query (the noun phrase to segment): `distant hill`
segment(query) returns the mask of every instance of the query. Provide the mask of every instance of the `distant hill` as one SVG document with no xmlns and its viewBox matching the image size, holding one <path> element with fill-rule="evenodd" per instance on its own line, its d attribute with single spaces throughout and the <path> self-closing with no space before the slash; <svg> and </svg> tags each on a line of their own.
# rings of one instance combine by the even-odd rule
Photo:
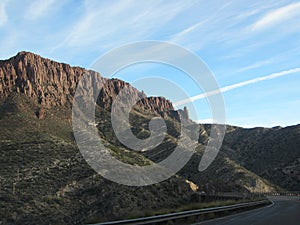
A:
<svg viewBox="0 0 300 225">
<path fill-rule="evenodd" d="M 282 127 L 266 128 L 259 128 L 245 129 L 237 127 L 227 127 L 226 137 L 223 143 L 223 152 L 230 158 L 244 167 L 250 170 L 254 173 L 268 180 L 282 188 L 287 190 L 296 191 L 300 190 L 300 125 L 296 125 L 283 128 Z"/>
<path fill-rule="evenodd" d="M 221 191 L 271 191 L 279 189 L 300 190 L 299 174 L 300 168 L 300 126 L 282 128 L 278 127 L 270 129 L 261 128 L 245 129 L 237 127 L 227 126 L 226 136 L 221 150 L 216 159 L 206 171 L 198 173 L 198 165 L 209 137 L 210 125 L 199 125 L 189 120 L 190 126 L 200 126 L 199 144 L 196 152 L 188 164 L 176 175 L 161 183 L 145 187 L 130 187 L 113 183 L 96 174 L 85 161 L 77 148 L 72 131 L 71 113 L 73 97 L 79 80 L 87 73 L 97 75 L 97 79 L 105 85 L 97 100 L 96 115 L 96 122 L 100 137 L 116 158 L 129 164 L 146 165 L 162 160 L 170 154 L 177 145 L 180 132 L 180 120 L 183 111 L 187 117 L 186 110 L 175 111 L 171 102 L 163 97 L 148 97 L 124 81 L 104 78 L 95 72 L 46 59 L 29 52 L 21 52 L 9 59 L 0 61 L 0 217 L 3 224 L 80 224 L 93 215 L 100 216 L 104 220 L 121 218 L 129 214 L 135 215 L 146 211 L 179 206 L 192 201 L 194 191 L 190 185 L 192 181 L 202 191 L 208 192 Z M 124 87 L 128 87 L 128 95 L 142 98 L 131 111 L 130 120 L 133 133 L 140 138 L 146 138 L 150 135 L 148 123 L 153 116 L 162 116 L 167 124 L 167 132 L 163 143 L 151 150 L 142 152 L 131 151 L 122 145 L 115 136 L 110 123 L 110 112 L 113 100 Z"/>
</svg>

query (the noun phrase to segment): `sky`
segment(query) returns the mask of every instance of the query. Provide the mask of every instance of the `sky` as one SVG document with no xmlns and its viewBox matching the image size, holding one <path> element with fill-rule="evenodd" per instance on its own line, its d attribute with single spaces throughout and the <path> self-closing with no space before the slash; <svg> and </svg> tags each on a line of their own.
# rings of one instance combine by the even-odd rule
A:
<svg viewBox="0 0 300 225">
<path fill-rule="evenodd" d="M 101 56 L 116 47 L 139 41 L 155 40 L 169 42 L 189 50 L 201 58 L 213 75 L 223 95 L 226 113 L 226 123 L 244 127 L 252 127 L 261 126 L 266 127 L 295 125 L 300 123 L 300 14 L 300 1 L 278 0 L 242 0 L 213 0 L 151 1 L 126 0 L 120 1 L 104 1 L 88 0 L 84 1 L 58 0 L 10 0 L 1 0 L 0 5 L 0 59 L 6 59 L 13 56 L 20 51 L 30 51 L 57 61 L 88 68 Z M 192 101 L 191 118 L 199 122 L 213 122 L 210 106 L 202 89 L 195 85 L 183 72 L 169 66 L 157 63 L 143 63 L 124 68 L 114 76 L 129 82 L 149 95 L 162 95 L 176 103 L 185 100 L 185 96 L 175 96 L 173 92 L 168 91 L 168 85 L 154 79 L 141 82 L 146 77 L 160 77 L 180 87 Z M 182 108 L 185 104 L 177 106 Z"/>
</svg>

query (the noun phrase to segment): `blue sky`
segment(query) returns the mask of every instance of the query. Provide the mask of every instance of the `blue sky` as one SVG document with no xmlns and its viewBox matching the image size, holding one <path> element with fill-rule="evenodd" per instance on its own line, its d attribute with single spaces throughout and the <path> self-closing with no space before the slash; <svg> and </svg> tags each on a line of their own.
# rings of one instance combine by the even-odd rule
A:
<svg viewBox="0 0 300 225">
<path fill-rule="evenodd" d="M 207 65 L 213 73 L 220 87 L 227 91 L 223 93 L 226 109 L 226 123 L 247 127 L 261 126 L 270 127 L 279 125 L 286 126 L 300 123 L 300 72 L 296 69 L 300 67 L 300 1 L 276 0 L 255 1 L 249 0 L 177 1 L 133 1 L 129 0 L 119 1 L 99 1 L 91 0 L 87 1 L 55 0 L 33 1 L 1 0 L 0 5 L 0 59 L 8 58 L 23 50 L 30 51 L 55 60 L 88 68 L 100 56 L 115 47 L 136 41 L 151 40 L 169 41 L 188 49 L 198 55 Z M 131 82 L 142 76 L 162 76 L 175 82 L 179 82 L 190 97 L 198 95 L 202 92 L 180 76 L 180 72 L 158 65 L 141 65 L 123 70 L 115 76 Z M 193 119 L 203 122 L 211 122 L 211 114 L 206 99 L 200 99 L 193 102 L 198 116 L 192 114 Z M 157 95 L 164 94 L 167 98 L 174 99 L 166 93 L 155 93 L 154 89 L 148 90 L 141 83 L 136 86 L 145 89 L 146 94 Z M 256 78 L 268 76 L 282 71 L 284 75 L 271 77 L 267 80 L 260 80 Z M 254 81 L 246 85 L 235 85 L 253 79 Z M 228 91 L 228 86 L 234 87 Z"/>
</svg>

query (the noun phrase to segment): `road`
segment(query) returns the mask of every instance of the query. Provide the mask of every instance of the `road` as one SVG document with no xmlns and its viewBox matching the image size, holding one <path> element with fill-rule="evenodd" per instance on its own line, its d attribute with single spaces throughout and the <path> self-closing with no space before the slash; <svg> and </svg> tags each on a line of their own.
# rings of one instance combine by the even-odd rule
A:
<svg viewBox="0 0 300 225">
<path fill-rule="evenodd" d="M 273 196 L 268 198 L 274 203 L 272 205 L 265 207 L 238 214 L 216 219 L 210 221 L 198 223 L 196 224 L 207 225 L 300 225 L 300 197 L 280 196 Z"/>
</svg>

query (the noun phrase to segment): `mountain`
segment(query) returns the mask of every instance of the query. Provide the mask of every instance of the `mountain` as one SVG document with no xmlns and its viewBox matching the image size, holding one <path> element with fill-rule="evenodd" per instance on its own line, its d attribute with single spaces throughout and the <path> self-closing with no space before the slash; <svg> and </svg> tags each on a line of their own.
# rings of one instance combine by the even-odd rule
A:
<svg viewBox="0 0 300 225">
<path fill-rule="evenodd" d="M 184 178 L 175 177 L 156 185 L 145 187 L 130 187 L 113 183 L 96 174 L 85 161 L 78 150 L 73 136 L 71 120 L 71 106 L 75 89 L 79 79 L 86 73 L 96 73 L 80 68 L 58 63 L 29 52 L 21 52 L 17 55 L 7 60 L 0 61 L 0 140 L 1 162 L 0 176 L 1 220 L 3 224 L 81 224 L 94 214 L 100 214 L 102 220 L 126 217 L 130 211 L 133 215 L 148 211 L 176 207 L 188 203 L 193 192 L 189 185 Z M 145 95 L 126 83 L 116 79 L 107 80 L 99 75 L 98 77 L 105 82 L 105 86 L 99 96 L 97 112 L 99 123 L 103 130 L 101 136 L 116 157 L 128 163 L 147 164 L 149 160 L 133 151 L 129 152 L 121 146 L 109 144 L 115 140 L 111 135 L 112 131 L 111 126 L 107 126 L 110 114 L 111 102 L 121 89 L 128 86 L 130 96 Z M 165 112 L 176 114 L 173 110 L 171 103 L 163 97 L 151 97 L 142 99 L 142 101 L 136 106 L 149 117 L 150 114 L 167 116 Z"/>
<path fill-rule="evenodd" d="M 101 220 L 108 220 L 140 215 L 149 211 L 176 207 L 193 202 L 195 187 L 199 187 L 200 191 L 210 192 L 219 191 L 236 191 L 247 192 L 252 191 L 299 190 L 300 136 L 300 126 L 282 128 L 278 127 L 270 129 L 263 128 L 245 129 L 228 125 L 223 146 L 216 159 L 206 171 L 200 173 L 197 168 L 209 137 L 210 125 L 199 125 L 188 119 L 187 109 L 175 111 L 171 102 L 163 97 L 148 97 L 126 82 L 116 79 L 106 79 L 96 72 L 46 59 L 30 52 L 21 52 L 9 59 L 0 61 L 0 187 L 0 216 L 2 224 L 81 224 L 90 218 L 97 218 Z M 72 127 L 72 104 L 77 84 L 84 74 L 96 75 L 97 82 L 103 83 L 103 87 L 97 99 L 95 123 L 103 143 L 109 148 L 113 156 L 123 162 L 134 165 L 148 165 L 162 160 L 175 150 L 180 133 L 180 122 L 183 117 L 189 120 L 189 126 L 199 126 L 200 131 L 199 140 L 195 153 L 189 163 L 173 177 L 161 183 L 144 187 L 131 187 L 114 183 L 103 178 L 94 171 L 82 157 L 74 139 Z M 133 151 L 122 144 L 115 135 L 112 128 L 110 113 L 113 101 L 123 88 L 126 88 L 128 96 L 140 99 L 130 113 L 131 130 L 137 137 L 144 139 L 150 136 L 148 123 L 155 116 L 160 116 L 166 121 L 167 129 L 163 142 L 151 150 L 143 151 Z"/>
<path fill-rule="evenodd" d="M 237 127 L 228 127 L 223 145 L 223 152 L 233 160 L 254 173 L 270 181 L 280 187 L 287 190 L 294 191 L 300 190 L 300 138 L 300 125 L 294 125 L 296 126 L 267 128 L 259 128 L 245 129 Z"/>
</svg>

